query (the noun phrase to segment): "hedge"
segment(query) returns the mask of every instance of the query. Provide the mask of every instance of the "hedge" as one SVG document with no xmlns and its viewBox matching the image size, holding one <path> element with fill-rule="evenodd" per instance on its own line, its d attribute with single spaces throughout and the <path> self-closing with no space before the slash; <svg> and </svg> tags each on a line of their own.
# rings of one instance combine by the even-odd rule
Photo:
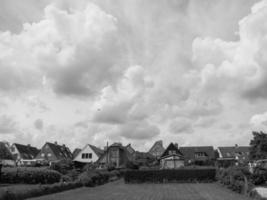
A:
<svg viewBox="0 0 267 200">
<path fill-rule="evenodd" d="M 11 184 L 14 183 L 33 184 L 50 184 L 54 183 L 59 182 L 61 178 L 61 174 L 57 171 L 51 170 L 44 168 L 24 167 L 22 168 L 4 168 L 2 169 L 1 178 L 1 183 L 7 183 Z"/>
<path fill-rule="evenodd" d="M 214 168 L 203 168 L 199 169 L 195 168 L 197 169 L 174 169 L 166 170 L 168 169 L 162 170 L 143 170 L 137 171 L 131 170 L 126 172 L 124 177 L 125 183 L 142 183 L 146 182 L 153 183 L 177 182 L 210 182 L 215 181 L 216 177 L 216 169 Z"/>
<path fill-rule="evenodd" d="M 67 190 L 74 189 L 80 187 L 86 186 L 87 187 L 94 187 L 94 186 L 106 183 L 109 181 L 117 180 L 120 176 L 120 173 L 117 171 L 110 171 L 110 172 L 102 170 L 95 170 L 93 171 L 88 171 L 84 172 L 80 175 L 76 181 L 55 183 L 50 185 L 39 185 L 39 187 L 23 191 L 12 191 L 12 189 L 1 189 L 0 187 L 0 199 L 11 200 L 18 200 L 50 194 L 60 192 Z"/>
</svg>

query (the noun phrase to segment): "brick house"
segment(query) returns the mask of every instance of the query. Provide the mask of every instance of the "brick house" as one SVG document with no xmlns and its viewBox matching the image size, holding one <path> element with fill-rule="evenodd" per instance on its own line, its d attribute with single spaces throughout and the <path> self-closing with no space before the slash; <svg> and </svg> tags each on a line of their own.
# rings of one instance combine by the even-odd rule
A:
<svg viewBox="0 0 267 200">
<path fill-rule="evenodd" d="M 181 167 L 184 166 L 184 157 L 183 155 L 178 148 L 178 145 L 176 144 L 170 143 L 170 144 L 163 153 L 160 158 L 160 168 L 163 169 L 176 169 Z"/>
<path fill-rule="evenodd" d="M 185 165 L 213 165 L 215 161 L 215 152 L 213 146 L 188 146 L 184 147 L 180 147 L 179 149 L 184 156 L 185 161 Z"/>
<path fill-rule="evenodd" d="M 62 145 L 58 145 L 56 141 L 55 143 L 46 142 L 43 146 L 40 151 L 36 157 L 36 161 L 37 160 L 41 162 L 47 162 L 51 164 L 51 163 L 56 162 L 61 160 L 65 160 L 72 159 L 72 154 L 68 147 L 67 148 L 64 144 Z"/>
<path fill-rule="evenodd" d="M 20 166 L 31 166 L 35 164 L 36 162 L 35 158 L 40 151 L 39 149 L 30 145 L 31 144 L 26 145 L 15 143 L 11 145 L 10 150 L 15 160 L 17 165 Z"/>
<path fill-rule="evenodd" d="M 110 166 L 117 168 L 125 168 L 127 164 L 127 162 L 132 161 L 133 161 L 133 157 L 129 151 L 128 152 L 127 147 L 122 146 L 122 144 L 120 143 L 115 143 L 108 147 L 107 147 L 103 155 L 99 158 L 97 162 L 99 166 L 99 168 L 103 168 L 112 167 Z"/>
</svg>

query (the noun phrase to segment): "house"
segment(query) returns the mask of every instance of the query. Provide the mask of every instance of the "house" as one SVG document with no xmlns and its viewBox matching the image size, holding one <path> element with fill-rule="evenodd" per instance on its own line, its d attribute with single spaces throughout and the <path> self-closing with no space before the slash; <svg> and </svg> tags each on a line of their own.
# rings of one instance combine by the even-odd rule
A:
<svg viewBox="0 0 267 200">
<path fill-rule="evenodd" d="M 31 166 L 35 165 L 36 161 L 35 158 L 39 152 L 40 150 L 35 147 L 32 147 L 30 144 L 26 145 L 15 143 L 11 145 L 10 150 L 15 160 L 16 160 L 16 164 L 19 166 Z"/>
<path fill-rule="evenodd" d="M 14 160 L 12 155 L 9 149 L 9 143 L 7 142 L 0 142 L 0 164 L 2 164 L 4 166 L 14 166 L 16 165 L 15 160 Z"/>
<path fill-rule="evenodd" d="M 183 155 L 178 148 L 178 145 L 176 144 L 170 143 L 170 144 L 167 148 L 163 153 L 160 158 L 160 168 L 163 169 L 174 169 L 179 168 L 183 166 L 184 166 L 184 157 Z"/>
<path fill-rule="evenodd" d="M 73 161 L 83 163 L 93 163 L 97 161 L 104 153 L 104 151 L 102 149 L 98 148 L 95 146 L 88 144 L 86 144 L 84 148 L 74 157 Z"/>
<path fill-rule="evenodd" d="M 128 152 L 132 155 L 136 152 L 135 151 L 133 147 L 132 148 L 131 144 L 129 144 L 125 147 Z"/>
<path fill-rule="evenodd" d="M 46 142 L 43 146 L 40 151 L 36 157 L 36 161 L 37 160 L 40 162 L 46 162 L 50 164 L 61 160 L 65 160 L 72 159 L 72 154 L 68 147 L 67 148 L 64 144 L 62 145 L 57 144 L 57 142 L 54 143 Z"/>
<path fill-rule="evenodd" d="M 250 147 L 248 146 L 240 146 L 236 145 L 234 146 L 218 147 L 218 151 L 219 157 L 217 160 L 218 166 L 221 166 L 226 167 L 230 165 L 247 164 L 245 163 L 249 162 L 249 155 Z"/>
<path fill-rule="evenodd" d="M 162 155 L 165 150 L 163 146 L 163 141 L 161 140 L 157 141 L 153 144 L 153 145 L 148 152 L 149 153 L 158 159 L 159 159 L 161 155 Z"/>
<path fill-rule="evenodd" d="M 129 152 L 127 149 L 128 148 L 121 145 L 123 144 L 119 143 L 115 143 L 108 147 L 107 147 L 104 153 L 99 159 L 97 162 L 99 166 L 99 168 L 106 168 L 110 167 L 121 168 L 125 168 L 127 164 L 127 162 L 132 161 L 133 161 L 133 157 Z"/>
<path fill-rule="evenodd" d="M 185 165 L 213 165 L 215 161 L 215 152 L 213 146 L 188 146 L 184 147 L 180 147 L 179 149 L 184 156 L 185 161 Z"/>
</svg>

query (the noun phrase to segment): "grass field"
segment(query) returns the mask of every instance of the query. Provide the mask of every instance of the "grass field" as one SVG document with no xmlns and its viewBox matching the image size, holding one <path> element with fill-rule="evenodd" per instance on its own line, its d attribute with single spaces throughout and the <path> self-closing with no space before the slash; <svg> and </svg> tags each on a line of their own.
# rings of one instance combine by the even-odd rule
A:
<svg viewBox="0 0 267 200">
<path fill-rule="evenodd" d="M 246 200 L 250 199 L 243 196 L 233 192 L 215 183 L 201 184 L 124 184 L 122 180 L 118 180 L 120 181 L 113 182 L 100 186 L 92 188 L 81 188 L 51 195 L 44 196 L 37 198 L 33 198 L 30 200 Z"/>
</svg>

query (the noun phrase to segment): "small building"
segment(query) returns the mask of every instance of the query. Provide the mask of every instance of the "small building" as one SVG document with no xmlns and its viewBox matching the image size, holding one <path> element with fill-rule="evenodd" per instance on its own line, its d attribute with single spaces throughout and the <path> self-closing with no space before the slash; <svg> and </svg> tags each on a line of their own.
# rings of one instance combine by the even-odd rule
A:
<svg viewBox="0 0 267 200">
<path fill-rule="evenodd" d="M 54 143 L 46 142 L 43 146 L 38 154 L 37 153 L 36 159 L 38 162 L 43 163 L 47 163 L 51 164 L 51 163 L 59 161 L 64 160 L 72 159 L 72 154 L 69 148 L 63 144 L 63 145 L 56 144 L 58 143 L 56 142 Z"/>
<path fill-rule="evenodd" d="M 88 144 L 86 144 L 84 148 L 74 157 L 73 161 L 83 163 L 93 163 L 97 161 L 104 153 L 104 151 L 102 149 L 98 148 L 95 146 Z"/>
<path fill-rule="evenodd" d="M 215 159 L 215 152 L 213 146 L 188 146 L 184 147 L 180 147 L 179 149 L 183 155 L 185 160 L 185 165 L 214 165 Z"/>
<path fill-rule="evenodd" d="M 36 162 L 35 158 L 39 152 L 40 150 L 35 147 L 31 146 L 30 144 L 26 145 L 15 143 L 11 145 L 10 150 L 16 162 L 17 166 L 32 166 L 36 164 Z"/>
<path fill-rule="evenodd" d="M 121 168 L 125 168 L 127 164 L 127 162 L 132 161 L 133 161 L 133 157 L 129 152 L 126 147 L 122 146 L 122 144 L 120 143 L 115 143 L 108 147 L 107 147 L 104 153 L 99 159 L 97 162 L 99 166 L 99 168 L 106 168 L 110 167 Z"/>
<path fill-rule="evenodd" d="M 14 159 L 10 151 L 9 147 L 9 143 L 5 142 L 0 142 L 0 164 L 2 164 L 4 166 L 15 166 L 16 164 Z"/>
<path fill-rule="evenodd" d="M 163 146 L 163 141 L 161 140 L 157 141 L 153 144 L 153 145 L 148 152 L 149 153 L 152 155 L 157 159 L 159 159 L 165 150 L 165 148 Z"/>
<path fill-rule="evenodd" d="M 163 169 L 176 169 L 184 166 L 184 157 L 183 155 L 178 148 L 178 147 L 177 143 L 175 146 L 173 143 L 170 143 L 170 144 L 167 148 L 163 153 L 160 158 L 160 168 Z"/>
<path fill-rule="evenodd" d="M 219 157 L 217 160 L 217 163 L 219 167 L 227 167 L 233 165 L 245 164 L 249 162 L 249 157 L 250 147 L 248 146 L 240 146 L 236 145 L 234 146 L 218 147 L 218 151 Z"/>
</svg>

